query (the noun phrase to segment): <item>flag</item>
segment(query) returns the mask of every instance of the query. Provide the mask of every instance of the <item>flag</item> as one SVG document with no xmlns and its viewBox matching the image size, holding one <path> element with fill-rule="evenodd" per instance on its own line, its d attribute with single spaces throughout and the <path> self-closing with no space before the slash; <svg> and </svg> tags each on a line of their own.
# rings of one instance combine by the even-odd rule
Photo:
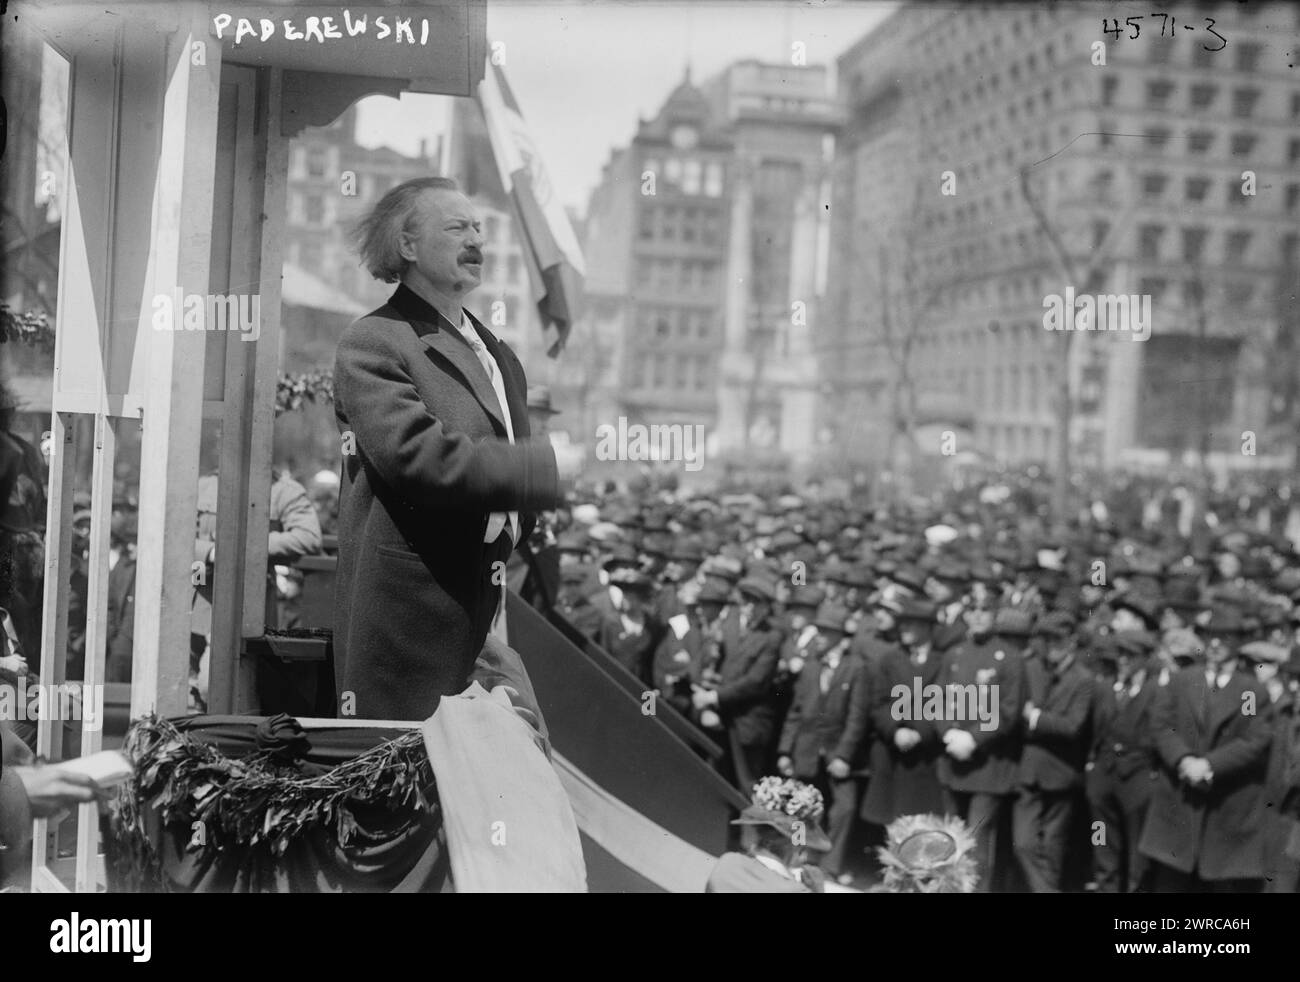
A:
<svg viewBox="0 0 1300 982">
<path fill-rule="evenodd" d="M 575 318 L 585 270 L 581 250 L 565 210 L 555 192 L 500 65 L 493 64 L 489 56 L 483 80 L 478 85 L 478 98 L 501 183 L 512 203 L 533 294 L 542 323 L 548 355 L 555 358 L 564 345 Z"/>
</svg>

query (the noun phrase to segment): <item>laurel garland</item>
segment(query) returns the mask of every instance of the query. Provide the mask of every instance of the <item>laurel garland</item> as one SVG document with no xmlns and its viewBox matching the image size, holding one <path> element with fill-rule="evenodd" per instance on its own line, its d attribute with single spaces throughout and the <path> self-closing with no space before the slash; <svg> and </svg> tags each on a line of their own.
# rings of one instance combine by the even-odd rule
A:
<svg viewBox="0 0 1300 982">
<path fill-rule="evenodd" d="M 333 402 L 333 374 L 331 369 L 316 369 L 308 372 L 295 374 L 282 373 L 277 380 L 276 403 L 276 415 L 297 410 L 307 403 L 322 403 L 329 404 Z"/>
<path fill-rule="evenodd" d="M 7 304 L 0 303 L 0 343 L 15 341 L 27 344 L 47 353 L 52 353 L 55 346 L 55 331 L 44 312 L 36 311 L 17 312 Z"/>
<path fill-rule="evenodd" d="M 131 725 L 123 750 L 136 766 L 133 778 L 122 786 L 110 807 L 110 854 L 119 885 L 126 890 L 167 889 L 161 861 L 147 831 L 146 810 L 158 809 L 163 827 L 178 826 L 188 831 L 198 821 L 204 830 L 202 843 L 191 847 L 204 854 L 247 847 L 263 853 L 269 861 L 282 856 L 302 836 L 320 829 L 333 829 L 339 846 L 346 847 L 358 829 L 351 807 L 379 804 L 394 812 L 438 812 L 436 785 L 419 730 L 406 733 L 321 774 L 308 775 L 281 750 L 260 750 L 239 759 L 230 759 L 209 745 L 151 714 Z"/>
</svg>

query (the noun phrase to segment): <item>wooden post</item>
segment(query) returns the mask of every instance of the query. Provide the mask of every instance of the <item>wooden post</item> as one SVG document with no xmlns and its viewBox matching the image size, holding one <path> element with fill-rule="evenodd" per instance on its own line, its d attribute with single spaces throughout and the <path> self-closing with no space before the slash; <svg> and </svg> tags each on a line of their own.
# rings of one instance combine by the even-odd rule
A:
<svg viewBox="0 0 1300 982">
<path fill-rule="evenodd" d="M 149 378 L 142 433 L 135 638 L 131 714 L 133 719 L 153 711 L 165 716 L 183 713 L 187 709 L 193 537 L 175 533 L 195 525 L 202 402 L 195 394 L 202 391 L 206 339 L 202 331 L 151 330 L 151 310 L 141 308 L 140 332 L 149 342 Z M 205 7 L 186 8 L 180 31 L 168 40 L 150 243 L 150 268 L 145 297 L 170 295 L 179 287 L 182 295 L 207 295 L 221 47 L 209 37 Z M 205 45 L 206 65 L 193 65 L 192 50 L 192 44 Z"/>
</svg>

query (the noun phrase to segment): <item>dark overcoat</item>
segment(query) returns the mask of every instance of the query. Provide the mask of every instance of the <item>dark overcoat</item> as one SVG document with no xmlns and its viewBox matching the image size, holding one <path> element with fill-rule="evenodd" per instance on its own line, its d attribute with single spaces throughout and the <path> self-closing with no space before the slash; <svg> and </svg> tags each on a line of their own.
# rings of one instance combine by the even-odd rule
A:
<svg viewBox="0 0 1300 982">
<path fill-rule="evenodd" d="M 1151 718 L 1161 775 L 1155 787 L 1139 847 L 1144 855 L 1184 873 L 1195 873 L 1204 880 L 1263 878 L 1265 839 L 1265 778 L 1272 733 L 1272 713 L 1267 694 L 1251 674 L 1236 670 L 1223 688 L 1210 691 L 1203 666 L 1193 666 L 1176 673 L 1167 686 L 1158 688 Z M 1178 761 L 1189 755 L 1208 759 L 1213 775 L 1209 789 L 1185 786 L 1177 776 Z"/>
<path fill-rule="evenodd" d="M 819 775 L 822 762 L 840 759 L 855 766 L 864 762 L 870 722 L 869 711 L 868 666 L 862 659 L 846 650 L 831 674 L 826 693 L 821 692 L 822 659 L 816 658 L 806 664 L 797 679 L 793 701 L 784 723 L 779 748 L 780 755 L 791 757 L 795 778 L 813 782 Z"/>
<path fill-rule="evenodd" d="M 522 541 L 535 525 L 535 512 L 559 502 L 556 457 L 547 440 L 530 441 L 524 370 L 515 355 L 471 316 L 470 320 L 502 372 L 516 444 L 510 444 L 493 387 L 476 355 L 460 333 L 423 299 L 401 285 L 387 304 L 352 324 L 339 339 L 334 376 L 334 398 L 343 451 L 334 650 L 341 711 L 359 718 L 424 719 L 433 713 L 442 694 L 462 692 L 487 634 L 501 578 L 493 576 L 492 562 L 505 560 L 482 543 L 491 511 L 519 510 Z"/>
<path fill-rule="evenodd" d="M 884 825 L 903 815 L 943 812 L 943 796 L 936 765 L 944 752 L 939 722 L 924 719 L 900 718 L 894 710 L 898 685 L 910 691 L 917 679 L 923 687 L 938 682 L 943 659 L 940 654 L 931 649 L 911 655 L 895 647 L 870 668 L 869 689 L 872 725 L 875 735 L 869 749 L 870 777 L 859 814 L 867 822 Z M 894 736 L 900 727 L 912 728 L 921 736 L 921 742 L 906 752 L 899 750 Z"/>
</svg>

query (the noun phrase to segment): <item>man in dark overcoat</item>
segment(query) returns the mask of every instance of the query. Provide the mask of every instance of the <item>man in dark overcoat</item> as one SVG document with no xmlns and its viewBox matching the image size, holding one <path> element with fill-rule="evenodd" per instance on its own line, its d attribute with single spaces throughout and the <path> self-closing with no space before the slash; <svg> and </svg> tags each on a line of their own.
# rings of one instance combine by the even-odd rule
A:
<svg viewBox="0 0 1300 982">
<path fill-rule="evenodd" d="M 449 179 L 426 177 L 392 188 L 356 230 L 363 263 L 377 279 L 400 283 L 388 303 L 351 325 L 339 340 L 334 377 L 334 397 L 343 453 L 334 647 L 341 716 L 408 720 L 429 718 L 443 694 L 462 692 L 502 598 L 506 559 L 513 548 L 530 536 L 536 512 L 561 501 L 561 482 L 575 476 L 580 452 L 529 439 L 525 373 L 516 355 L 461 306 L 465 295 L 482 280 L 483 240 L 477 211 Z"/>
</svg>

